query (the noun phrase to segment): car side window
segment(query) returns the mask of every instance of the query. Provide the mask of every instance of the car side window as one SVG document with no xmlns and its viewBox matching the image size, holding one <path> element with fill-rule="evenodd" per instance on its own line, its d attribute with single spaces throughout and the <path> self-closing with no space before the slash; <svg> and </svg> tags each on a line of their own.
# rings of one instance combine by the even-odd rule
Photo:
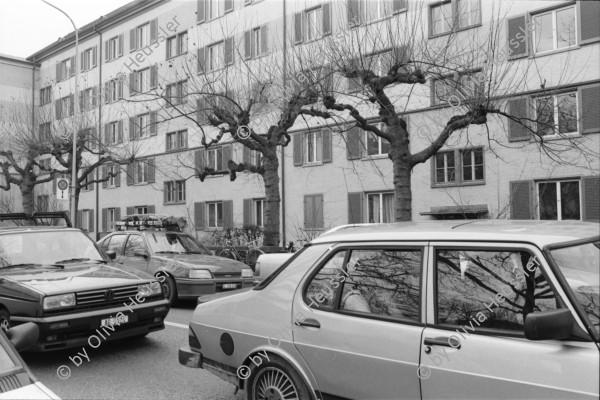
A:
<svg viewBox="0 0 600 400">
<path fill-rule="evenodd" d="M 340 251 L 333 256 L 320 270 L 312 279 L 307 288 L 305 295 L 305 300 L 312 308 L 334 309 L 335 296 L 346 275 L 343 269 L 343 265 L 347 251 Z"/>
<path fill-rule="evenodd" d="M 134 256 L 134 254 L 135 250 L 142 249 L 146 249 L 143 239 L 140 235 L 130 234 L 127 240 L 127 242 L 125 248 L 124 255 L 127 256 Z"/>
<path fill-rule="evenodd" d="M 125 241 L 126 235 L 114 235 L 103 242 L 102 247 L 105 251 L 113 251 L 118 255 L 120 255 L 123 245 Z"/>
<path fill-rule="evenodd" d="M 438 249 L 436 253 L 436 278 L 437 284 L 436 303 L 436 320 L 438 324 L 456 326 L 468 333 L 473 332 L 480 328 L 497 329 L 515 331 L 523 331 L 525 315 L 535 311 L 545 311 L 560 308 L 557 298 L 541 270 L 540 262 L 534 255 L 527 251 L 497 250 L 478 250 Z"/>
</svg>

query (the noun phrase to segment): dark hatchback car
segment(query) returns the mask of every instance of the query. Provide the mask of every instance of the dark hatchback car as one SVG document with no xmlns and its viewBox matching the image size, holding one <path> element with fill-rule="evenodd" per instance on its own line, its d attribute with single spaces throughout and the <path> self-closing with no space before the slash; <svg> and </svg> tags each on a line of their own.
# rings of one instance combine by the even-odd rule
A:
<svg viewBox="0 0 600 400">
<path fill-rule="evenodd" d="M 83 345 L 99 329 L 109 331 L 108 340 L 145 335 L 151 332 L 164 329 L 164 320 L 169 310 L 169 303 L 164 298 L 160 283 L 150 275 L 116 264 L 86 235 L 81 230 L 71 228 L 67 218 L 63 227 L 36 225 L 40 219 L 24 217 L 17 221 L 14 216 L 0 215 L 0 324 L 4 329 L 27 322 L 35 322 L 39 327 L 39 340 L 32 350 L 41 351 L 54 350 Z"/>
</svg>

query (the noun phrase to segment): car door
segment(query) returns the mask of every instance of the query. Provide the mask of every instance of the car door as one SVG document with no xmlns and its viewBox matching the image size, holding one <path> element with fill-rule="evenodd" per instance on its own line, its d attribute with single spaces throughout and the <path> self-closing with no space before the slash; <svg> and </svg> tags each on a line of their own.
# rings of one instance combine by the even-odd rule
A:
<svg viewBox="0 0 600 400">
<path fill-rule="evenodd" d="M 420 398 L 419 380 L 417 374 L 419 359 L 419 347 L 423 330 L 421 276 L 425 245 L 421 243 L 412 243 L 401 245 L 390 243 L 368 245 L 360 244 L 339 246 L 333 250 L 326 260 L 305 277 L 300 289 L 296 291 L 293 306 L 294 324 L 293 328 L 294 344 L 311 370 L 323 395 L 337 398 L 360 399 L 371 399 Z"/>
<path fill-rule="evenodd" d="M 149 261 L 150 263 L 150 255 L 148 247 L 142 234 L 138 233 L 130 233 L 127 238 L 123 253 L 123 264 L 128 267 L 137 269 L 142 271 L 147 272 Z M 148 256 L 135 255 L 136 250 L 144 250 L 147 252 Z"/>
<path fill-rule="evenodd" d="M 561 287 L 551 273 L 541 253 L 531 245 L 497 244 L 433 243 L 430 253 L 430 272 L 428 276 L 428 323 L 423 336 L 420 373 L 423 399 L 495 399 L 500 398 L 523 399 L 539 398 L 550 399 L 581 398 L 598 398 L 598 347 L 591 341 L 528 340 L 524 336 L 524 317 L 530 313 L 569 307 Z M 582 367 L 596 365 L 591 369 Z"/>
</svg>

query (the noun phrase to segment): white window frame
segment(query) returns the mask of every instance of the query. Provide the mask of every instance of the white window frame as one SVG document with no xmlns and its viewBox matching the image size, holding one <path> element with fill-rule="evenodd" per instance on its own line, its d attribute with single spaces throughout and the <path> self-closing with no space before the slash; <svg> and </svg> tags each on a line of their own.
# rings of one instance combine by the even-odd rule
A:
<svg viewBox="0 0 600 400">
<path fill-rule="evenodd" d="M 579 187 L 579 205 L 578 203 L 580 219 L 579 217 L 579 221 L 581 221 L 583 217 L 582 190 L 581 180 L 577 179 L 567 179 L 563 180 L 554 180 L 540 181 L 536 182 L 537 209 L 538 214 L 538 218 L 541 218 L 541 207 L 540 188 L 540 184 L 556 183 L 556 195 L 557 217 L 558 222 L 562 220 L 562 212 L 561 185 L 562 183 L 577 182 Z"/>
<path fill-rule="evenodd" d="M 150 115 L 151 114 L 147 113 L 146 114 L 142 114 L 138 115 L 135 117 L 135 121 L 137 125 L 137 133 L 136 138 L 145 138 L 149 136 L 150 120 Z"/>
<path fill-rule="evenodd" d="M 386 140 L 381 137 L 376 135 L 373 133 L 368 131 L 364 131 L 365 134 L 364 141 L 367 144 L 366 155 L 368 157 L 386 156 L 389 152 L 382 153 Z M 369 136 L 373 136 L 377 139 L 378 143 L 377 153 L 371 155 L 369 152 L 368 142 Z M 376 124 L 376 127 L 385 133 L 387 130 L 387 126 L 381 122 Z M 388 142 L 387 146 L 389 147 L 391 146 Z"/>
<path fill-rule="evenodd" d="M 361 0 L 360 4 L 362 20 L 363 21 L 368 24 L 369 23 L 377 21 L 384 19 L 393 15 L 392 7 L 393 7 L 392 1 L 386 0 Z M 369 11 L 373 6 L 373 4 L 376 4 L 376 15 L 374 16 L 369 15 Z M 386 7 L 389 9 L 387 15 L 385 12 Z"/>
<path fill-rule="evenodd" d="M 256 222 L 253 224 L 260 227 L 264 227 L 264 223 L 266 219 L 265 213 L 266 199 L 256 199 L 254 200 L 253 201 L 253 220 Z"/>
<path fill-rule="evenodd" d="M 137 93 L 143 93 L 147 92 L 150 88 L 150 68 L 146 68 L 136 72 L 136 77 L 135 88 Z"/>
<path fill-rule="evenodd" d="M 147 46 L 151 43 L 150 28 L 150 23 L 146 23 L 142 25 L 141 25 L 136 28 L 136 36 L 137 44 L 136 48 L 141 49 Z"/>
<path fill-rule="evenodd" d="M 188 33 L 186 30 L 185 32 L 179 33 L 177 36 L 177 43 L 176 41 L 177 51 L 178 55 L 186 54 L 188 51 Z"/>
<path fill-rule="evenodd" d="M 107 211 L 107 221 L 106 219 L 107 225 L 107 231 L 111 231 L 115 230 L 115 219 L 116 209 L 114 208 L 108 208 Z"/>
<path fill-rule="evenodd" d="M 210 168 L 214 169 L 215 171 L 219 170 L 222 164 L 223 151 L 222 147 L 218 147 L 218 148 L 207 149 L 207 167 Z"/>
<path fill-rule="evenodd" d="M 223 202 L 208 202 L 206 205 L 206 219 L 208 228 L 217 229 L 223 227 Z M 218 220 L 219 208 L 221 213 L 221 220 Z M 211 208 L 213 213 L 213 218 L 211 218 Z"/>
<path fill-rule="evenodd" d="M 107 166 L 107 173 L 109 177 L 108 181 L 107 182 L 107 187 L 111 188 L 115 188 L 116 186 L 116 176 L 110 175 L 119 172 L 119 166 L 116 164 L 112 164 Z"/>
<path fill-rule="evenodd" d="M 540 96 L 535 98 L 536 121 L 540 116 L 538 113 L 539 109 L 538 105 L 538 101 L 542 99 L 552 98 L 553 106 L 553 115 L 554 123 L 553 130 L 551 135 L 540 135 L 546 138 L 570 137 L 579 135 L 579 125 L 578 121 L 579 111 L 579 104 L 578 93 L 575 89 L 575 91 L 571 91 L 554 94 L 547 96 Z M 575 95 L 575 124 L 578 130 L 571 132 L 559 133 L 560 125 L 559 118 L 561 114 L 560 111 L 560 103 L 558 100 L 559 97 L 566 96 L 570 95 Z M 538 135 L 540 134 L 538 129 Z"/>
<path fill-rule="evenodd" d="M 144 184 L 148 183 L 148 165 L 146 161 L 136 161 L 135 166 L 134 176 L 134 180 L 135 184 Z"/>
<path fill-rule="evenodd" d="M 185 203 L 186 199 L 186 189 L 185 180 L 180 180 L 176 181 L 169 181 L 165 182 L 165 190 L 167 191 L 166 198 L 166 204 L 174 204 Z"/>
<path fill-rule="evenodd" d="M 485 163 L 484 154 L 483 148 L 479 147 L 480 148 L 474 148 L 462 149 L 458 152 L 460 159 L 460 178 L 461 183 L 465 183 L 478 182 L 485 181 Z M 467 167 L 463 162 L 463 156 L 466 152 L 470 152 L 470 158 L 471 164 Z M 476 174 L 477 166 L 481 166 L 483 173 L 482 179 L 477 179 Z M 481 160 L 481 164 L 476 164 L 476 154 L 477 150 L 482 152 Z M 470 167 L 472 179 L 465 179 L 465 169 Z M 455 164 L 456 166 L 456 159 Z"/>
<path fill-rule="evenodd" d="M 84 50 L 82 54 L 82 61 L 81 70 L 83 71 L 87 71 L 91 69 L 92 69 L 92 54 L 93 48 L 89 48 L 89 49 Z"/>
<path fill-rule="evenodd" d="M 187 130 L 184 129 L 179 131 L 169 132 L 166 135 L 166 140 L 167 142 L 166 147 L 167 151 L 182 149 L 187 148 Z"/>
<path fill-rule="evenodd" d="M 438 187 L 461 186 L 480 185 L 486 183 L 485 160 L 485 151 L 484 147 L 478 146 L 458 149 L 446 150 L 441 151 L 432 157 L 432 187 Z M 470 151 L 472 164 L 467 168 L 470 168 L 472 173 L 472 179 L 466 181 L 464 178 L 465 165 L 463 163 L 463 154 Z M 444 182 L 437 182 L 438 163 L 436 158 L 440 155 L 444 155 Z M 454 170 L 454 180 L 449 182 L 448 178 L 449 174 L 448 159 L 451 157 L 454 162 L 453 168 Z M 482 164 L 475 164 L 475 153 L 481 150 Z M 476 175 L 476 168 L 481 165 L 482 172 L 482 176 L 479 180 Z"/>
<path fill-rule="evenodd" d="M 532 29 L 532 40 L 533 52 L 536 54 L 542 54 L 572 48 L 578 46 L 578 22 L 576 6 L 577 5 L 573 4 L 568 6 L 537 14 L 533 14 L 531 17 Z M 560 48 L 558 48 L 557 19 L 557 13 L 571 8 L 573 11 L 574 28 L 575 38 L 573 45 Z M 535 17 L 541 17 L 552 13 L 552 32 L 553 34 L 552 49 L 537 52 L 537 39 Z"/>
<path fill-rule="evenodd" d="M 120 37 L 116 36 L 115 37 L 108 39 L 108 61 L 116 60 L 119 56 L 118 45 L 119 47 L 119 38 Z"/>
<path fill-rule="evenodd" d="M 59 100 L 61 105 L 61 112 L 60 119 L 65 118 L 71 115 L 71 105 L 70 96 L 65 96 L 67 97 L 64 97 Z"/>
<path fill-rule="evenodd" d="M 317 40 L 323 37 L 323 26 L 322 5 L 317 7 L 311 8 L 304 11 L 303 25 L 304 38 L 305 42 L 309 42 Z M 314 24 L 314 30 L 309 29 L 309 24 Z"/>
<path fill-rule="evenodd" d="M 435 37 L 449 34 L 453 32 L 470 29 L 481 25 L 482 21 L 481 0 L 444 0 L 444 1 L 433 3 L 429 6 L 429 22 L 430 26 L 429 33 L 431 37 Z M 460 12 L 461 2 L 466 1 L 472 4 L 477 3 L 478 7 L 478 14 L 471 14 L 476 16 L 476 21 L 463 26 L 460 25 Z M 438 32 L 434 31 L 437 21 L 443 22 L 443 30 Z M 434 20 L 434 10 L 440 9 L 440 19 Z M 445 10 L 446 12 L 441 12 Z"/>
<path fill-rule="evenodd" d="M 92 210 L 82 210 L 82 217 L 80 223 L 79 221 L 80 229 L 89 232 L 89 225 L 90 211 Z"/>
<path fill-rule="evenodd" d="M 51 92 L 52 86 L 48 86 L 41 89 L 40 90 L 40 105 L 45 105 L 51 103 Z"/>
<path fill-rule="evenodd" d="M 320 164 L 324 161 L 322 160 L 323 152 L 323 136 L 321 131 L 317 131 L 313 132 L 307 132 L 304 136 L 303 146 L 304 156 L 304 160 L 306 160 L 306 164 Z"/>
<path fill-rule="evenodd" d="M 385 191 L 387 192 L 382 192 L 366 193 L 367 201 L 366 200 L 367 206 L 366 204 L 367 210 L 367 222 L 371 222 L 368 217 L 371 215 L 370 204 L 371 204 L 369 200 L 371 198 L 377 197 L 379 206 L 379 210 L 378 221 L 374 221 L 374 223 L 387 223 L 395 221 L 395 215 L 391 215 L 389 221 L 384 221 L 384 196 L 391 196 L 393 203 L 394 192 Z M 393 207 L 391 212 L 395 214 L 395 210 Z"/>
<path fill-rule="evenodd" d="M 435 155 L 433 159 L 434 165 L 434 185 L 453 185 L 457 183 L 457 170 L 456 159 L 454 149 L 449 151 L 443 151 L 439 152 Z M 440 167 L 438 167 L 437 158 L 438 155 L 444 155 L 444 163 L 443 167 L 444 173 L 444 182 L 437 182 L 437 172 Z M 454 163 L 453 167 L 454 173 L 454 180 L 450 181 L 449 178 L 449 171 L 450 169 L 448 165 L 448 157 L 452 157 Z"/>
<path fill-rule="evenodd" d="M 148 214 L 148 206 L 134 206 L 135 214 Z"/>
<path fill-rule="evenodd" d="M 114 102 L 119 100 L 123 98 L 123 84 L 122 80 L 118 79 L 113 79 L 109 81 L 110 93 L 109 102 Z"/>
<path fill-rule="evenodd" d="M 207 47 L 206 56 L 206 68 L 208 72 L 213 72 L 225 67 L 225 63 L 224 60 L 225 56 L 224 51 L 224 42 L 222 41 Z"/>
</svg>

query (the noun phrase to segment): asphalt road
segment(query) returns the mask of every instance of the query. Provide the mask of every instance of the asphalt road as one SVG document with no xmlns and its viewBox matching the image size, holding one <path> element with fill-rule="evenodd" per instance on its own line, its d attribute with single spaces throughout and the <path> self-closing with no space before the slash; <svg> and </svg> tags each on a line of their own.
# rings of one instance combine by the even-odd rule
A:
<svg viewBox="0 0 600 400">
<path fill-rule="evenodd" d="M 69 358 L 77 354 L 78 348 L 58 352 L 42 353 L 26 353 L 22 355 L 36 377 L 63 399 L 153 399 L 242 400 L 246 397 L 240 392 L 234 396 L 235 387 L 204 370 L 187 368 L 178 363 L 178 348 L 188 341 L 188 324 L 194 309 L 195 303 L 185 303 L 172 308 L 166 319 L 166 329 L 152 333 L 144 338 L 118 341 L 109 343 L 104 342 L 96 349 L 85 348 L 89 361 L 82 357 L 80 366 L 76 367 Z M 62 366 L 69 366 L 71 375 L 65 379 L 58 378 L 57 370 Z M 63 367 L 60 373 L 68 374 Z"/>
</svg>

